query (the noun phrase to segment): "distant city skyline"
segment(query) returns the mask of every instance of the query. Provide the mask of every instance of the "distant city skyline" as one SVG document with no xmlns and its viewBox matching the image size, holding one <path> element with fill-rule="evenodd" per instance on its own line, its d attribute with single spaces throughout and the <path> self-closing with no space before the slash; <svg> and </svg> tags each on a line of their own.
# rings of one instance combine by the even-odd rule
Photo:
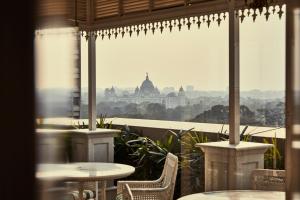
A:
<svg viewBox="0 0 300 200">
<path fill-rule="evenodd" d="M 256 89 L 242 90 L 242 89 L 239 91 L 244 92 L 258 91 L 263 92 L 285 92 L 285 90 L 284 89 L 280 90 L 267 90 Z M 224 92 L 228 91 L 228 87 L 227 90 L 205 90 L 205 87 L 203 90 L 201 89 L 194 88 L 194 91 L 212 92 Z M 117 89 L 124 90 L 126 90 L 131 89 L 129 90 L 134 90 L 135 88 L 134 86 L 130 87 L 125 87 L 114 85 L 111 86 L 107 88 L 109 88 L 113 87 L 112 86 Z M 166 88 L 173 87 L 171 86 L 165 87 L 161 87 L 157 86 L 159 90 L 164 90 Z M 97 90 L 105 90 L 106 88 L 100 87 L 96 87 Z M 86 86 L 81 88 L 84 90 L 88 90 L 88 87 Z M 44 88 L 49 90 L 54 89 L 60 89 L 58 88 Z M 186 86 L 182 85 L 182 86 L 186 91 Z M 179 90 L 180 88 L 175 88 L 174 86 L 175 91 L 177 89 Z"/>
</svg>

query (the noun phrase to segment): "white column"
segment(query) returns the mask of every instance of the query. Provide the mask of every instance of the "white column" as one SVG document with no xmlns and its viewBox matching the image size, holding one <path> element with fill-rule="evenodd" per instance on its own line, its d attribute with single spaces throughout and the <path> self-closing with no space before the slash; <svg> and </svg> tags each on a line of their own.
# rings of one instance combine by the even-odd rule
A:
<svg viewBox="0 0 300 200">
<path fill-rule="evenodd" d="M 89 126 L 89 130 L 96 130 L 96 36 L 93 32 L 89 32 L 88 43 L 88 106 Z"/>
<path fill-rule="evenodd" d="M 235 9 L 235 0 L 229 0 L 229 143 L 237 145 L 240 141 L 240 83 L 239 79 L 240 77 L 239 70 L 240 72 L 239 53 L 239 16 L 235 13 L 239 11 Z"/>
</svg>

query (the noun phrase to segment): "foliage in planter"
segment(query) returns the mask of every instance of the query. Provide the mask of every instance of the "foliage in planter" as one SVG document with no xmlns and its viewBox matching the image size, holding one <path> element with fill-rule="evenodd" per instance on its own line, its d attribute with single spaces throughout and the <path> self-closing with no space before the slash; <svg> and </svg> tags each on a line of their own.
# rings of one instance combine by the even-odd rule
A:
<svg viewBox="0 0 300 200">
<path fill-rule="evenodd" d="M 271 139 L 271 143 L 266 139 L 264 139 L 264 143 L 268 144 L 272 144 L 273 146 L 266 151 L 264 158 L 264 165 L 266 169 L 278 169 L 283 170 L 284 168 L 284 163 L 283 158 L 281 155 L 277 145 L 277 138 L 275 137 Z"/>
<path fill-rule="evenodd" d="M 122 131 L 120 136 L 115 138 L 115 161 L 120 163 L 129 164 L 136 167 L 136 172 L 129 178 L 139 180 L 144 180 L 155 179 L 159 177 L 162 171 L 164 164 L 165 159 L 168 152 L 172 152 L 178 154 L 180 149 L 177 144 L 173 142 L 173 135 L 168 136 L 165 141 L 154 141 L 147 137 L 144 137 L 141 132 L 135 131 L 130 130 L 128 126 L 125 126 Z"/>
<path fill-rule="evenodd" d="M 182 180 L 184 185 L 183 185 L 182 189 L 183 194 L 187 189 L 187 193 L 192 193 L 203 192 L 205 188 L 204 187 L 205 180 L 204 177 L 204 154 L 200 149 L 195 147 L 196 142 L 197 143 L 204 143 L 208 142 L 208 138 L 203 133 L 199 133 L 190 131 L 185 135 L 182 137 L 181 142 L 181 159 L 180 166 L 185 180 L 189 180 L 186 182 Z"/>
<path fill-rule="evenodd" d="M 185 131 L 180 131 L 177 133 L 171 130 L 169 130 L 163 140 L 154 141 L 147 137 L 144 137 L 141 132 L 130 130 L 128 126 L 125 126 L 122 131 L 121 135 L 115 139 L 115 162 L 128 164 L 136 167 L 136 172 L 128 179 L 141 180 L 150 180 L 157 179 L 160 175 L 162 171 L 167 153 L 171 152 L 175 154 L 179 157 L 179 168 L 175 193 L 175 197 L 180 197 L 181 179 L 181 174 L 184 169 L 189 172 L 185 175 L 185 180 L 189 180 L 185 183 L 186 187 L 192 187 L 192 191 L 196 192 L 200 192 L 204 190 L 204 157 L 200 149 L 195 148 L 195 143 L 207 142 L 207 137 L 192 131 L 192 129 Z M 203 165 L 202 169 L 199 165 Z"/>
<path fill-rule="evenodd" d="M 112 121 L 111 121 L 107 123 L 106 120 L 106 115 L 102 115 L 102 113 L 99 118 L 99 123 L 97 120 L 96 123 L 96 127 L 99 128 L 112 129 Z"/>
<path fill-rule="evenodd" d="M 121 135 L 120 133 L 119 137 L 115 137 L 114 140 L 115 147 L 114 148 L 114 160 L 116 163 L 120 163 L 127 164 L 134 166 L 136 165 L 136 161 L 132 159 L 131 154 L 135 153 L 134 152 L 134 149 L 130 148 L 130 147 L 128 144 L 129 141 L 138 139 L 142 133 L 137 133 L 139 132 L 130 130 L 128 126 L 124 126 L 122 130 L 121 131 Z M 136 171 L 134 174 L 130 176 L 130 179 L 134 179 L 139 180 L 139 178 L 136 174 Z"/>
<path fill-rule="evenodd" d="M 101 114 L 98 121 L 97 119 L 96 122 L 96 128 L 99 128 L 112 129 L 112 122 L 111 120 L 108 124 L 106 121 L 106 116 Z M 82 124 L 80 124 L 79 120 L 77 125 L 73 125 L 74 128 L 79 129 L 87 129 L 88 127 L 89 126 L 82 121 Z"/>
<path fill-rule="evenodd" d="M 227 130 L 224 130 L 224 124 L 223 124 L 220 131 L 217 134 L 217 140 L 220 141 L 228 141 L 229 139 L 229 134 L 227 134 Z M 243 141 L 250 141 L 251 139 L 251 135 L 249 134 L 245 134 L 247 129 L 248 129 L 248 126 L 245 126 L 243 130 L 241 131 L 240 136 L 240 140 Z"/>
</svg>

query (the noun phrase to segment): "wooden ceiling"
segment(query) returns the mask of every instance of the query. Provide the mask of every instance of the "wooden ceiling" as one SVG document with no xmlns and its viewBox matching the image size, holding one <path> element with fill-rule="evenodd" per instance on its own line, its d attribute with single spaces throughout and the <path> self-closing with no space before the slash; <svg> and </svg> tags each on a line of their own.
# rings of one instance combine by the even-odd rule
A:
<svg viewBox="0 0 300 200">
<path fill-rule="evenodd" d="M 78 26 L 80 30 L 86 31 L 95 30 L 103 30 L 157 22 L 159 23 L 170 20 L 174 20 L 182 18 L 202 16 L 206 16 L 228 12 L 228 0 L 39 0 L 37 6 L 38 28 L 58 26 Z M 253 0 L 236 0 L 237 9 L 247 9 Z M 275 5 L 282 5 L 286 0 L 267 0 L 270 1 L 270 6 Z"/>
</svg>

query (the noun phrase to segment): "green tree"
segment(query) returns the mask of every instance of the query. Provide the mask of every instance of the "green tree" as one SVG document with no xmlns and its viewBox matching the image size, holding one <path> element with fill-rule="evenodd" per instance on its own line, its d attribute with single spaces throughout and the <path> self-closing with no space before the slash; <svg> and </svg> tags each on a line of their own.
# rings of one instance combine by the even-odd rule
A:
<svg viewBox="0 0 300 200">
<path fill-rule="evenodd" d="M 147 113 L 146 114 L 148 119 L 153 119 L 164 120 L 166 117 L 166 109 L 164 105 L 157 103 L 151 103 L 147 105 L 146 110 Z"/>
</svg>

